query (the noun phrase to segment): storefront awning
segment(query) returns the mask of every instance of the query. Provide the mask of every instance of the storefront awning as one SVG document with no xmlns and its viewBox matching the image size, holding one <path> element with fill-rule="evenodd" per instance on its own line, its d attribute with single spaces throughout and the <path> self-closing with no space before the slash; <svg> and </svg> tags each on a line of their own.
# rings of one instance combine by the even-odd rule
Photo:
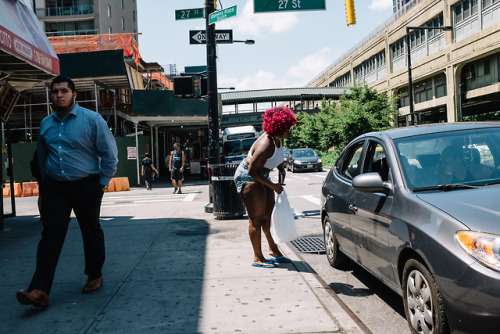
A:
<svg viewBox="0 0 500 334">
<path fill-rule="evenodd" d="M 21 91 L 42 80 L 49 79 L 59 74 L 59 60 L 53 48 L 48 40 L 33 11 L 18 0 L 0 0 L 0 82 L 8 81 L 10 85 Z"/>
</svg>

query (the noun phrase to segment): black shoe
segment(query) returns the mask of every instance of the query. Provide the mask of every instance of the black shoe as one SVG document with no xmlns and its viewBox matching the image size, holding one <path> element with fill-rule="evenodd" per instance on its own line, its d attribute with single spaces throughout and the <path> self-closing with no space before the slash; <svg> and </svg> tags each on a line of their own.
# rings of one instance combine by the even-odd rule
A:
<svg viewBox="0 0 500 334">
<path fill-rule="evenodd" d="M 177 191 L 177 188 L 176 186 L 173 192 L 174 195 Z M 180 190 L 179 189 L 179 191 L 180 191 Z"/>
<path fill-rule="evenodd" d="M 182 194 L 182 191 L 179 189 L 177 193 L 180 194 Z"/>
</svg>

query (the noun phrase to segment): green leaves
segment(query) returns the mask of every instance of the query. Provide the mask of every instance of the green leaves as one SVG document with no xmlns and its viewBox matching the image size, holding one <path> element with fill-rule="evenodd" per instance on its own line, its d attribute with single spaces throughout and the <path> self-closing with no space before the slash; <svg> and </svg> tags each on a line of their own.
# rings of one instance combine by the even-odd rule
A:
<svg viewBox="0 0 500 334">
<path fill-rule="evenodd" d="M 286 143 L 288 148 L 309 147 L 325 152 L 333 147 L 335 151 L 339 151 L 352 140 L 359 135 L 369 132 L 383 130 L 394 127 L 395 121 L 398 114 L 396 103 L 397 97 L 388 98 L 386 94 L 378 94 L 375 89 L 364 85 L 352 87 L 349 94 L 343 94 L 338 101 L 323 101 L 321 111 L 315 114 L 300 112 L 296 114 L 298 121 L 291 136 Z"/>
</svg>

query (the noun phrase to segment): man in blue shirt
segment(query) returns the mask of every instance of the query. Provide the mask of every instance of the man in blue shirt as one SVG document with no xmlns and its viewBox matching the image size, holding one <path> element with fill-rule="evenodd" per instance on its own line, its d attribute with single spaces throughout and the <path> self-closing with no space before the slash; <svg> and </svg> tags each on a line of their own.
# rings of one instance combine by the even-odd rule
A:
<svg viewBox="0 0 500 334">
<path fill-rule="evenodd" d="M 44 119 L 41 123 L 37 149 L 42 179 L 40 185 L 41 207 L 41 220 L 43 227 L 42 238 L 38 245 L 36 269 L 28 289 L 17 291 L 17 299 L 21 304 L 42 307 L 47 306 L 57 264 L 67 231 L 72 209 L 80 226 L 84 245 L 85 263 L 85 272 L 89 278 L 83 289 L 84 293 L 97 291 L 103 284 L 102 270 L 105 258 L 104 236 L 99 219 L 101 202 L 104 191 L 115 173 L 118 160 L 116 143 L 105 121 L 99 113 L 81 107 L 75 102 L 76 94 L 74 83 L 69 77 L 59 76 L 52 81 L 50 88 L 50 96 L 55 112 Z"/>
</svg>

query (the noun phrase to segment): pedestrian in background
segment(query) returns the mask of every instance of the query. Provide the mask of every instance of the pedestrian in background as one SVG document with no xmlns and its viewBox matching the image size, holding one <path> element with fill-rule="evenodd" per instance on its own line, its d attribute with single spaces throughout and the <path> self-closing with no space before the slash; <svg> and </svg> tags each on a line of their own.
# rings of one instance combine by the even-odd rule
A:
<svg viewBox="0 0 500 334">
<path fill-rule="evenodd" d="M 292 110 L 284 107 L 276 107 L 267 110 L 264 114 L 263 128 L 265 133 L 260 136 L 252 146 L 247 155 L 240 164 L 235 172 L 234 179 L 238 192 L 241 196 L 248 213 L 249 221 L 249 233 L 254 253 L 253 267 L 274 268 L 276 263 L 285 263 L 292 262 L 281 253 L 270 232 L 271 217 L 275 202 L 275 192 L 280 194 L 283 190 L 286 171 L 284 167 L 283 140 L 290 137 L 291 131 L 297 120 Z M 261 231 L 266 236 L 269 246 L 269 254 L 272 258 L 268 259 L 264 256 L 261 247 Z M 268 175 L 276 166 L 279 171 L 279 183 L 273 183 Z"/>
<path fill-rule="evenodd" d="M 182 186 L 184 166 L 185 162 L 185 157 L 184 152 L 180 150 L 180 143 L 173 143 L 174 150 L 170 154 L 170 159 L 169 170 L 171 174 L 172 183 L 174 187 L 173 193 L 183 194 L 181 190 Z"/>
<path fill-rule="evenodd" d="M 42 120 L 37 148 L 41 179 L 40 194 L 43 198 L 41 205 L 41 221 L 43 226 L 42 237 L 38 245 L 36 267 L 32 280 L 27 289 L 18 291 L 16 297 L 21 304 L 47 307 L 57 265 L 73 210 L 78 221 L 83 238 L 85 261 L 85 274 L 89 277 L 83 289 L 84 293 L 94 292 L 101 288 L 103 282 L 102 269 L 105 258 L 105 247 L 104 234 L 99 221 L 101 201 L 108 184 L 115 173 L 118 160 L 116 143 L 106 122 L 99 113 L 81 107 L 75 101 L 77 95 L 73 81 L 68 77 L 60 75 L 54 78 L 50 86 L 50 96 L 55 112 Z"/>
<path fill-rule="evenodd" d="M 146 188 L 148 190 L 152 190 L 152 181 L 154 177 L 154 176 L 159 174 L 155 167 L 154 166 L 150 157 L 149 153 L 145 153 L 145 157 L 142 162 L 142 167 L 141 176 L 145 176 Z"/>
</svg>

